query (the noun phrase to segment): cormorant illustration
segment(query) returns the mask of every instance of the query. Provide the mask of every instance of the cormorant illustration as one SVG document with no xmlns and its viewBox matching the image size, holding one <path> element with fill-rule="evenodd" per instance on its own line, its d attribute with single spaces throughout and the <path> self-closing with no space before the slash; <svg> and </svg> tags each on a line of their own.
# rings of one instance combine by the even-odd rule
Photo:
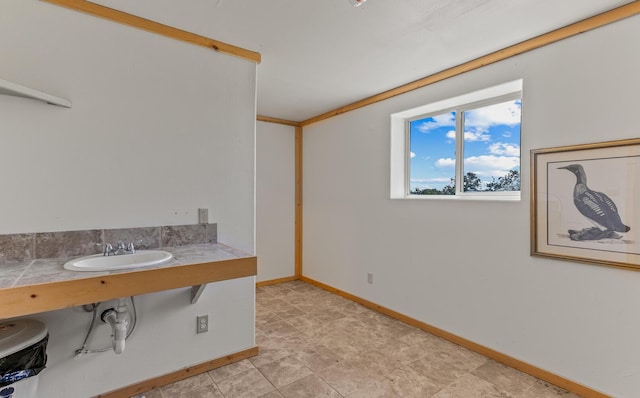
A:
<svg viewBox="0 0 640 398">
<path fill-rule="evenodd" d="M 573 192 L 573 201 L 578 211 L 596 225 L 596 227 L 583 229 L 581 231 L 569 230 L 569 235 L 572 240 L 596 240 L 606 238 L 620 238 L 622 237 L 614 232 L 628 232 L 631 228 L 624 224 L 621 219 L 616 205 L 606 194 L 589 189 L 587 185 L 587 177 L 582 165 L 578 164 L 573 164 L 563 167 L 559 167 L 559 169 L 565 169 L 573 173 L 577 179 Z"/>
</svg>

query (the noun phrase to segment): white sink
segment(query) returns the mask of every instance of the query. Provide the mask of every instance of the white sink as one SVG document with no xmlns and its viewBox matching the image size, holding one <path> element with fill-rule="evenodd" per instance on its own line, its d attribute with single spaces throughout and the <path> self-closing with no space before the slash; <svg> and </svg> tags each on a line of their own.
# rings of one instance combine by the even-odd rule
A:
<svg viewBox="0 0 640 398">
<path fill-rule="evenodd" d="M 68 261 L 64 265 L 64 269 L 75 271 L 106 271 L 127 269 L 144 267 L 154 265 L 159 265 L 172 259 L 173 257 L 171 253 L 161 250 L 141 250 L 131 254 L 106 256 L 99 254 L 83 257 Z"/>
</svg>

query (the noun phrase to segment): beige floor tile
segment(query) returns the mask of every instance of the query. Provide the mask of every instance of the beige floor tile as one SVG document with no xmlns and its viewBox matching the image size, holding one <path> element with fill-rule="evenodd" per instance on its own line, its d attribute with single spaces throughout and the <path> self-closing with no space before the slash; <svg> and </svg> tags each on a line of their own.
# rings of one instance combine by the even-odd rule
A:
<svg viewBox="0 0 640 398">
<path fill-rule="evenodd" d="M 324 345 L 311 345 L 303 350 L 297 350 L 292 354 L 295 357 L 313 371 L 316 372 L 336 364 L 344 359 Z"/>
<path fill-rule="evenodd" d="M 394 392 L 392 387 L 390 383 L 382 381 L 384 382 L 375 383 L 364 387 L 348 395 L 347 398 L 404 398 L 395 392 Z"/>
<path fill-rule="evenodd" d="M 287 319 L 287 322 L 299 331 L 309 336 L 312 336 L 327 323 L 322 321 L 312 313 L 305 313 L 302 315 Z"/>
<path fill-rule="evenodd" d="M 337 303 L 335 309 L 342 312 L 349 314 L 359 314 L 366 311 L 371 311 L 363 306 L 357 303 L 344 299 L 342 301 Z"/>
<path fill-rule="evenodd" d="M 389 378 L 393 391 L 404 397 L 430 397 L 443 388 L 443 385 L 439 385 L 422 375 L 417 373 L 411 369 L 397 369 L 389 375 Z"/>
<path fill-rule="evenodd" d="M 483 364 L 487 362 L 488 358 L 454 344 L 447 342 L 438 342 L 437 346 L 430 346 L 418 345 L 426 354 L 422 358 L 407 365 L 407 367 L 420 374 L 424 375 L 438 385 L 446 385 Z"/>
<path fill-rule="evenodd" d="M 256 367 L 262 367 L 274 362 L 278 361 L 286 357 L 288 357 L 294 354 L 294 351 L 289 349 L 275 349 L 263 348 L 261 347 L 258 355 L 248 359 Z"/>
<path fill-rule="evenodd" d="M 203 387 L 175 396 L 177 398 L 225 398 L 222 394 L 217 388 L 216 386 L 212 385 Z"/>
<path fill-rule="evenodd" d="M 283 284 L 271 284 L 273 285 L 268 285 L 260 287 L 259 289 L 263 291 L 272 293 L 283 290 L 287 290 L 288 289 L 287 285 Z"/>
<path fill-rule="evenodd" d="M 396 369 L 398 365 L 396 362 L 392 361 L 383 353 L 376 349 L 371 349 L 360 353 L 356 356 L 347 359 L 343 361 L 343 365 L 363 369 L 370 373 L 384 377 L 392 373 Z"/>
<path fill-rule="evenodd" d="M 285 287 L 279 290 L 271 291 L 269 293 L 273 295 L 282 299 L 286 300 L 287 297 L 300 294 L 301 293 L 294 290 Z"/>
<path fill-rule="evenodd" d="M 268 324 L 275 323 L 284 319 L 273 312 L 269 311 L 261 310 L 260 311 L 256 310 L 256 328 L 259 328 Z"/>
<path fill-rule="evenodd" d="M 248 359 L 257 367 L 260 367 L 272 362 L 279 360 L 292 355 L 295 353 L 307 348 L 310 344 L 309 339 L 302 335 L 298 334 L 291 334 L 293 335 L 280 336 L 264 339 L 259 347 L 259 355 Z"/>
<path fill-rule="evenodd" d="M 260 397 L 261 398 L 284 398 L 282 394 L 278 391 L 277 390 L 268 393 Z"/>
<path fill-rule="evenodd" d="M 322 328 L 328 323 L 346 317 L 343 313 L 330 309 L 317 309 L 312 312 L 307 312 L 293 318 L 287 319 L 290 324 L 302 332 L 309 332 L 312 334 Z"/>
<path fill-rule="evenodd" d="M 347 338 L 346 336 L 341 336 L 338 334 L 333 334 L 329 336 L 314 337 L 314 340 L 317 344 L 325 346 L 342 358 L 349 358 L 358 355 L 362 350 L 362 348 L 354 346 Z"/>
<path fill-rule="evenodd" d="M 206 373 L 201 373 L 203 374 L 196 375 L 184 380 L 179 381 L 170 385 L 162 387 L 162 391 L 165 397 L 169 397 L 178 396 L 185 393 L 204 387 L 210 386 L 214 383 L 210 376 Z"/>
<path fill-rule="evenodd" d="M 294 306 L 302 311 L 306 314 L 310 314 L 315 313 L 322 310 L 326 310 L 330 309 L 329 307 L 316 303 L 309 301 L 309 298 L 303 298 L 291 297 L 288 301 L 289 304 Z"/>
<path fill-rule="evenodd" d="M 258 301 L 260 305 L 268 309 L 269 311 L 274 312 L 285 309 L 290 308 L 292 304 L 289 303 L 283 299 L 277 296 L 270 295 L 268 298 L 262 298 Z"/>
<path fill-rule="evenodd" d="M 295 282 L 289 282 L 286 286 L 291 289 L 299 293 L 306 293 L 313 292 L 318 290 L 318 288 L 306 283 L 298 281 L 293 281 Z"/>
<path fill-rule="evenodd" d="M 391 317 L 386 315 L 369 309 L 362 306 L 363 310 L 352 314 L 352 317 L 366 324 L 380 325 L 385 327 L 389 327 L 395 325 L 402 325 L 408 329 L 410 326 L 402 324 L 398 321 Z"/>
<path fill-rule="evenodd" d="M 286 386 L 279 390 L 284 398 L 318 398 L 322 397 L 333 398 L 341 398 L 341 395 L 333 389 L 324 381 L 314 374 L 313 374 Z"/>
<path fill-rule="evenodd" d="M 369 351 L 346 359 L 317 373 L 326 382 L 344 396 L 351 394 L 357 391 L 365 389 L 373 385 L 383 385 L 387 380 L 387 376 L 393 372 L 395 364 L 389 363 L 384 355 L 376 351 Z"/>
<path fill-rule="evenodd" d="M 578 398 L 578 396 L 490 360 L 483 356 L 299 280 L 256 288 L 256 343 L 259 347 L 259 355 L 164 387 L 147 393 L 147 398 L 291 398 L 298 397 L 405 398 Z"/>
<path fill-rule="evenodd" d="M 535 383 L 536 379 L 528 375 L 513 368 L 503 365 L 492 360 L 491 359 L 471 372 L 472 374 L 485 380 L 491 383 L 501 390 L 511 395 L 516 395 L 520 394 L 531 387 Z"/>
<path fill-rule="evenodd" d="M 504 392 L 500 391 L 490 383 L 471 374 L 466 374 L 441 390 L 431 397 L 436 398 L 514 398 L 511 396 Z"/>
<path fill-rule="evenodd" d="M 269 338 L 260 328 L 256 328 L 255 337 L 255 342 L 258 347 L 261 347 Z"/>
<path fill-rule="evenodd" d="M 343 357 L 351 356 L 375 347 L 380 346 L 380 340 L 383 339 L 381 335 L 378 331 L 355 319 L 349 317 L 345 317 L 328 323 L 315 333 L 315 339 L 320 343 L 328 347 Z"/>
<path fill-rule="evenodd" d="M 164 398 L 162 394 L 162 392 L 160 388 L 158 388 L 151 391 L 149 391 L 143 394 L 144 398 Z M 139 397 L 139 395 L 134 396 L 136 397 L 130 397 L 132 398 Z"/>
<path fill-rule="evenodd" d="M 515 398 L 556 398 L 560 397 L 565 398 L 579 398 L 579 396 L 575 394 L 569 392 L 563 389 L 540 380 L 536 380 L 536 382 L 529 388 Z"/>
<path fill-rule="evenodd" d="M 335 365 L 324 369 L 316 374 L 342 395 L 347 396 L 358 391 L 363 389 L 380 381 L 380 377 L 372 375 L 369 372 L 358 369 L 346 367 L 339 365 Z"/>
<path fill-rule="evenodd" d="M 279 321 L 267 324 L 261 327 L 261 331 L 265 333 L 269 337 L 286 336 L 299 333 L 300 332 L 296 329 L 289 323 L 285 320 L 281 320 L 283 321 Z"/>
<path fill-rule="evenodd" d="M 215 369 L 208 372 L 213 381 L 217 383 L 232 376 L 234 376 L 248 370 L 255 368 L 252 363 L 248 360 L 244 360 L 237 362 Z"/>
<path fill-rule="evenodd" d="M 313 371 L 308 368 L 299 360 L 291 356 L 279 360 L 258 368 L 261 373 L 277 388 L 279 388 L 287 385 L 313 374 Z"/>
<path fill-rule="evenodd" d="M 439 338 L 416 328 L 414 328 L 408 333 L 398 338 L 399 341 L 407 345 L 407 346 L 411 346 L 415 344 L 423 343 L 429 340 L 439 339 Z"/>
<path fill-rule="evenodd" d="M 274 315 L 275 314 L 282 319 L 287 319 L 303 315 L 306 313 L 302 311 L 302 310 L 292 305 L 288 305 L 285 307 L 273 310 Z"/>
<path fill-rule="evenodd" d="M 250 369 L 235 375 L 227 378 L 216 384 L 224 396 L 226 398 L 257 398 L 275 390 L 275 387 L 256 369 Z"/>
</svg>

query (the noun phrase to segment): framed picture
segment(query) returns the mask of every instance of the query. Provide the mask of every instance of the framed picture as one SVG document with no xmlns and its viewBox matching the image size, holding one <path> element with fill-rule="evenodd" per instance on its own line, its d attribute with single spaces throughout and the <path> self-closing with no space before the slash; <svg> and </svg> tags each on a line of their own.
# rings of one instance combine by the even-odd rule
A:
<svg viewBox="0 0 640 398">
<path fill-rule="evenodd" d="M 640 270 L 640 139 L 627 140 L 532 150 L 531 155 L 531 255 Z"/>
</svg>

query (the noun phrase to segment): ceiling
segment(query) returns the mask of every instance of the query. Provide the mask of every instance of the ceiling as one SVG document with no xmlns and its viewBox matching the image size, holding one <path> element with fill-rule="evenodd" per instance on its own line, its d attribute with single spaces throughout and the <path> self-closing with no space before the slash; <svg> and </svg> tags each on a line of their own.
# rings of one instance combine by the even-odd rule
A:
<svg viewBox="0 0 640 398">
<path fill-rule="evenodd" d="M 301 121 L 423 77 L 569 24 L 631 2 L 624 0 L 371 0 L 359 7 L 353 7 L 347 0 L 144 0 L 93 0 L 93 2 L 261 53 L 262 61 L 258 67 L 258 115 L 296 121 Z"/>
</svg>

